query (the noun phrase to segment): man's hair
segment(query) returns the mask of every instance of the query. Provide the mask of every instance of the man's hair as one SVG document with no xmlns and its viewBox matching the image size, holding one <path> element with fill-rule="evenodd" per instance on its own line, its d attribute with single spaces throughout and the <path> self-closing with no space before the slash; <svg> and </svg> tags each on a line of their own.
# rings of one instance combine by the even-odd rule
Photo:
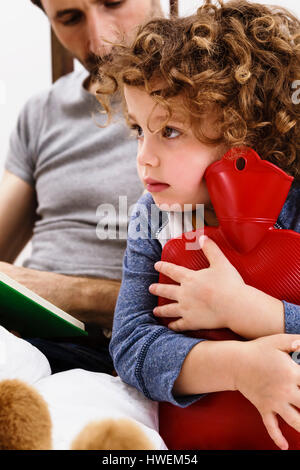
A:
<svg viewBox="0 0 300 470">
<path fill-rule="evenodd" d="M 30 0 L 31 2 L 40 8 L 43 9 L 43 7 L 40 0 Z"/>
<path fill-rule="evenodd" d="M 141 27 L 131 45 L 120 44 L 114 47 L 108 62 L 100 67 L 101 80 L 98 95 L 102 106 L 110 113 L 110 98 L 118 89 L 122 96 L 124 85 L 140 86 L 150 93 L 157 84 L 162 84 L 160 90 L 152 94 L 154 101 L 165 107 L 168 119 L 172 116 L 173 108 L 172 98 L 180 97 L 182 104 L 182 113 L 190 120 L 195 136 L 204 142 L 214 144 L 223 142 L 231 147 L 244 145 L 254 148 L 261 158 L 269 160 L 296 178 L 300 180 L 300 105 L 293 98 L 293 87 L 300 76 L 300 21 L 284 8 L 258 4 L 244 0 L 236 0 L 224 3 L 220 0 L 217 6 L 206 0 L 195 15 L 184 18 L 159 18 L 151 20 Z M 209 140 L 201 131 L 201 122 L 210 109 L 217 112 L 221 138 Z M 123 95 L 125 116 L 127 111 Z"/>
</svg>

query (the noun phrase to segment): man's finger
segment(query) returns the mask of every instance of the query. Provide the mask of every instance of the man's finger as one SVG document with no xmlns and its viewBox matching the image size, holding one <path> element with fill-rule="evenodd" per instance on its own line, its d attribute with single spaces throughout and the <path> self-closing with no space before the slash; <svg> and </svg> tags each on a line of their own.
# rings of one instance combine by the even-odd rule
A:
<svg viewBox="0 0 300 470">
<path fill-rule="evenodd" d="M 153 310 L 154 315 L 160 317 L 179 317 L 181 316 L 181 312 L 179 310 L 179 306 L 177 302 L 174 302 L 163 306 L 157 307 Z"/>
<path fill-rule="evenodd" d="M 178 283 L 181 283 L 183 279 L 189 270 L 187 268 L 170 263 L 161 261 L 157 262 L 156 262 L 154 266 L 157 271 L 165 275 L 171 279 Z"/>
<path fill-rule="evenodd" d="M 153 284 L 149 286 L 149 291 L 154 295 L 166 298 L 167 299 L 174 300 L 178 301 L 178 289 L 179 287 L 175 285 L 163 284 Z"/>
</svg>

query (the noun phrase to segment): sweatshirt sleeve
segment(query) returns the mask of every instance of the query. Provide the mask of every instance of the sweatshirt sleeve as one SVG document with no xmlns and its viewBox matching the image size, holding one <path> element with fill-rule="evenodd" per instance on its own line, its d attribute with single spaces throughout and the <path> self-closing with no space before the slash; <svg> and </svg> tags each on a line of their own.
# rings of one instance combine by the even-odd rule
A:
<svg viewBox="0 0 300 470">
<path fill-rule="evenodd" d="M 283 301 L 285 317 L 285 333 L 292 334 L 300 334 L 300 306 Z"/>
<path fill-rule="evenodd" d="M 291 189 L 288 196 L 280 215 L 278 221 L 280 226 L 284 229 L 292 230 L 300 234 L 300 186 L 299 182 L 295 180 L 292 185 Z M 292 334 L 300 334 L 300 306 L 296 304 L 293 304 L 283 300 L 285 321 L 285 333 Z"/>
<path fill-rule="evenodd" d="M 147 198 L 142 197 L 136 207 L 138 208 L 132 216 L 129 226 L 127 247 L 123 263 L 123 278 L 114 316 L 114 322 L 110 350 L 116 370 L 123 381 L 138 389 L 148 398 L 158 401 L 166 401 L 182 407 L 189 405 L 204 395 L 199 395 L 175 397 L 172 392 L 174 383 L 180 372 L 183 363 L 190 350 L 202 340 L 188 337 L 182 334 L 176 333 L 159 324 L 152 313 L 153 309 L 157 304 L 157 298 L 151 294 L 148 289 L 151 283 L 158 282 L 158 274 L 154 268 L 154 263 L 161 258 L 161 247 L 148 224 L 149 207 L 144 203 Z M 140 229 L 138 237 L 136 231 Z"/>
</svg>

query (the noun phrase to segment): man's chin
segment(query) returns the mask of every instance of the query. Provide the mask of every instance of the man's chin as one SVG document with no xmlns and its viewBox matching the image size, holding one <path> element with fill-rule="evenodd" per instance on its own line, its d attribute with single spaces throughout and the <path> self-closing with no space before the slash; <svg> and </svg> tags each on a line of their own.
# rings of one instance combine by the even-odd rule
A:
<svg viewBox="0 0 300 470">
<path fill-rule="evenodd" d="M 111 56 L 111 54 L 105 54 L 107 55 L 100 57 L 102 56 L 91 55 L 84 60 L 85 61 L 80 61 L 84 67 L 90 74 L 93 77 L 97 78 L 98 74 L 99 74 L 99 70 L 103 64 L 104 63 L 108 61 Z"/>
<path fill-rule="evenodd" d="M 99 57 L 96 62 L 91 63 L 90 61 L 80 59 L 79 57 L 75 56 L 73 57 L 83 66 L 86 71 L 88 71 L 91 77 L 96 79 L 98 72 L 99 68 L 103 62 L 103 60 Z"/>
</svg>

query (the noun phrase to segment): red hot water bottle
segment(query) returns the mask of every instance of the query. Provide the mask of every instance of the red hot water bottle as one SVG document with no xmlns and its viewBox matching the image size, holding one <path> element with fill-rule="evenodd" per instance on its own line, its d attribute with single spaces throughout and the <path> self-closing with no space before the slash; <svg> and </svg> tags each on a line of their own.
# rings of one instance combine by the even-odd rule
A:
<svg viewBox="0 0 300 470">
<path fill-rule="evenodd" d="M 217 243 L 227 258 L 239 272 L 246 283 L 276 298 L 300 305 L 300 235 L 294 231 L 274 228 L 276 222 L 291 186 L 293 179 L 275 165 L 260 159 L 256 152 L 248 148 L 241 148 L 228 151 L 221 160 L 212 164 L 206 171 L 205 176 L 210 197 L 219 222 L 219 227 L 205 227 L 203 232 Z M 218 449 L 222 450 L 239 449 L 278 449 L 267 433 L 259 412 L 239 391 L 225 391 L 208 394 L 190 406 L 183 408 L 164 402 L 159 405 L 160 423 L 160 432 L 169 449 Z M 204 229 L 199 229 L 170 240 L 164 246 L 161 259 L 179 265 L 195 270 L 207 268 L 209 264 L 201 249 L 185 249 L 193 237 L 199 239 Z M 214 340 L 243 339 L 227 328 L 217 330 L 202 330 L 195 332 L 186 332 L 190 336 Z M 288 425 L 279 417 L 280 427 L 289 444 L 289 449 L 300 449 L 300 434 Z M 177 284 L 160 273 L 159 283 Z M 167 304 L 171 301 L 160 297 L 157 305 Z M 162 322 L 167 325 L 171 318 Z"/>
</svg>

